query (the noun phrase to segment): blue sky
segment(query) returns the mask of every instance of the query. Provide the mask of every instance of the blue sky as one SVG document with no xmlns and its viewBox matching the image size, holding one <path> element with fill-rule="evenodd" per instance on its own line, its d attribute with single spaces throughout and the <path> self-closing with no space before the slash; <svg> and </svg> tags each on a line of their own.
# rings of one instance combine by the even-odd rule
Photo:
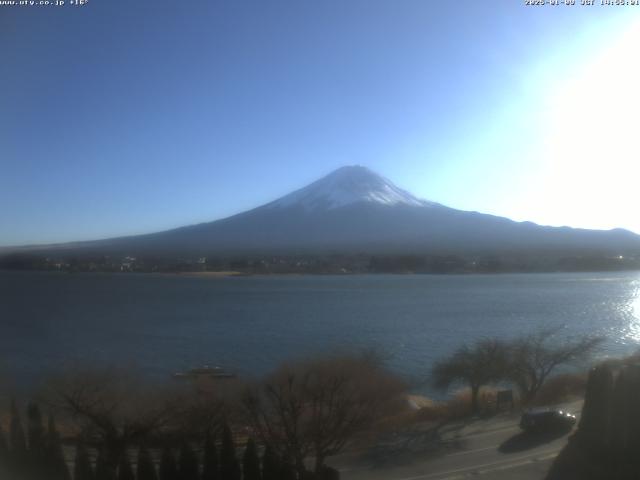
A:
<svg viewBox="0 0 640 480">
<path fill-rule="evenodd" d="M 634 172 L 638 152 L 634 119 L 640 105 L 640 65 L 635 48 L 640 42 L 640 7 L 527 6 L 510 0 L 440 2 L 420 0 L 226 1 L 217 0 L 174 2 L 92 0 L 84 7 L 0 7 L 0 44 L 3 48 L 0 70 L 0 245 L 78 240 L 148 232 L 220 218 L 265 203 L 346 164 L 364 164 L 419 196 L 457 208 L 480 211 L 547 224 L 600 228 L 625 227 L 640 232 Z"/>
</svg>

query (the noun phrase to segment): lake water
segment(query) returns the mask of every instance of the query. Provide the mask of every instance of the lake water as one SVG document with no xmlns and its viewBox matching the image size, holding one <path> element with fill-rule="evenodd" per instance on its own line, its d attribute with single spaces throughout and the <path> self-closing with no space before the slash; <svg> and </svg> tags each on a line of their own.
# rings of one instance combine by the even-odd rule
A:
<svg viewBox="0 0 640 480">
<path fill-rule="evenodd" d="M 203 364 L 219 364 L 249 376 L 264 374 L 284 360 L 342 348 L 376 347 L 389 355 L 389 365 L 415 383 L 426 375 L 433 361 L 450 353 L 462 343 L 484 336 L 510 337 L 541 326 L 562 326 L 567 334 L 600 334 L 608 336 L 601 355 L 613 355 L 630 352 L 640 345 L 640 272 L 608 273 L 441 276 L 427 275 L 293 276 L 206 278 L 172 275 L 123 274 L 71 274 L 40 272 L 0 272 L 0 368 L 24 383 L 32 383 L 51 371 L 76 365 L 114 364 L 133 365 L 155 379 L 169 378 L 172 372 Z"/>
</svg>

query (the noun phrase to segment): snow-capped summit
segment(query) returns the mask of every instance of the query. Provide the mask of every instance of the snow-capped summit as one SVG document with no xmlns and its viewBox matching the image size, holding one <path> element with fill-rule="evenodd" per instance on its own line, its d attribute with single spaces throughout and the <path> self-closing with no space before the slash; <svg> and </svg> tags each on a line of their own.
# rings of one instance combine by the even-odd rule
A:
<svg viewBox="0 0 640 480">
<path fill-rule="evenodd" d="M 425 200 L 421 200 L 395 185 L 389 180 L 379 175 L 365 167 L 356 165 L 341 167 L 326 176 L 303 188 L 293 192 L 267 205 L 268 208 L 276 208 L 298 206 L 310 211 L 329 210 L 357 203 L 371 203 L 385 205 L 429 206 L 434 204 Z"/>
</svg>

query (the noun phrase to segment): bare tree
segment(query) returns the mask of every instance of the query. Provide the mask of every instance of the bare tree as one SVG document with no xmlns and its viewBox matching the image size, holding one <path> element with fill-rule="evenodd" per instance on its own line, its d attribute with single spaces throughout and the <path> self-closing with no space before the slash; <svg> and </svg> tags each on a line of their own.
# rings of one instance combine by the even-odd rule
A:
<svg viewBox="0 0 640 480">
<path fill-rule="evenodd" d="M 483 339 L 470 346 L 466 345 L 462 346 L 449 357 L 436 363 L 432 369 L 431 376 L 434 386 L 439 389 L 446 389 L 455 384 L 467 385 L 471 391 L 471 407 L 473 414 L 478 412 L 478 396 L 481 387 L 505 379 L 509 353 L 509 348 L 505 343 L 496 339 Z"/>
<path fill-rule="evenodd" d="M 394 375 L 390 374 L 373 355 L 345 355 L 318 358 L 292 365 L 288 364 L 283 365 L 260 385 L 247 391 L 244 402 L 252 426 L 263 442 L 273 447 L 281 458 L 291 458 L 299 477 L 305 473 L 304 461 L 308 456 L 315 459 L 315 470 L 318 474 L 323 468 L 327 457 L 339 453 L 353 436 L 374 421 L 390 407 L 403 391 L 404 386 Z"/>
<path fill-rule="evenodd" d="M 519 389 L 522 401 L 526 403 L 532 401 L 550 374 L 560 366 L 586 360 L 597 348 L 603 341 L 603 337 L 583 336 L 573 340 L 566 338 L 557 338 L 558 328 L 544 328 L 518 339 L 514 340 L 511 348 L 509 376 Z"/>
<path fill-rule="evenodd" d="M 51 382 L 47 397 L 51 405 L 70 417 L 85 435 L 96 438 L 101 444 L 106 456 L 105 461 L 110 469 L 114 470 L 129 445 L 140 441 L 166 424 L 176 412 L 176 404 L 171 401 L 171 397 L 159 394 L 157 390 L 148 388 L 133 374 L 123 370 L 113 369 L 99 370 L 95 369 L 70 373 Z"/>
<path fill-rule="evenodd" d="M 193 437 L 202 440 L 221 431 L 225 422 L 233 421 L 243 413 L 239 405 L 246 387 L 244 383 L 236 379 L 217 380 L 211 379 L 207 380 L 203 379 L 189 385 L 185 385 L 179 397 L 180 410 L 176 412 L 171 427 L 180 437 Z"/>
</svg>

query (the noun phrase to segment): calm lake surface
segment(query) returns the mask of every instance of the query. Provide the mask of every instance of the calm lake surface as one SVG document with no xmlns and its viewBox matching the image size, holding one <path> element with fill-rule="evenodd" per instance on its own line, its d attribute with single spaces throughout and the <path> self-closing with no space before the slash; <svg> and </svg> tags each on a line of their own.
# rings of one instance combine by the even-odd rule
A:
<svg viewBox="0 0 640 480">
<path fill-rule="evenodd" d="M 71 274 L 40 272 L 0 272 L 0 369 L 21 383 L 32 384 L 49 372 L 77 365 L 113 364 L 134 365 L 154 379 L 169 378 L 173 372 L 203 364 L 219 364 L 247 376 L 262 375 L 284 360 L 342 348 L 376 347 L 390 356 L 389 365 L 415 383 L 425 376 L 431 363 L 451 352 L 462 343 L 484 336 L 510 337 L 540 326 L 562 326 L 567 334 L 602 334 L 608 337 L 602 356 L 626 353 L 640 347 L 640 272 L 608 273 L 441 276 L 427 275 L 287 276 L 207 278 L 172 275 L 122 274 Z"/>
</svg>

